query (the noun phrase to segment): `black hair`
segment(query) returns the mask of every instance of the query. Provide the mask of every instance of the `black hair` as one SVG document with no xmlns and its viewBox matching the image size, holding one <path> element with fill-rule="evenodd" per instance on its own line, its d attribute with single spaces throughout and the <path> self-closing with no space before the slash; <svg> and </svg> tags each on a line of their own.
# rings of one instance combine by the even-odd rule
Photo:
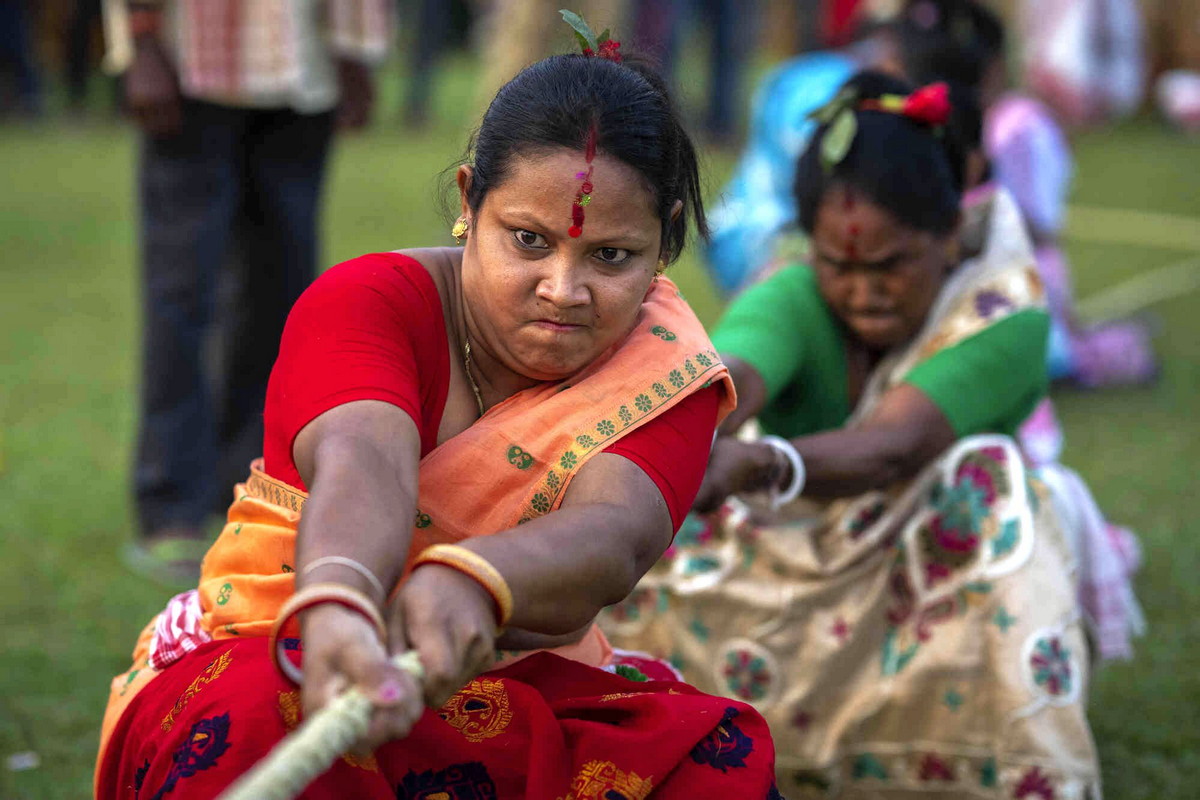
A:
<svg viewBox="0 0 1200 800">
<path fill-rule="evenodd" d="M 1005 35 L 1003 23 L 995 13 L 973 0 L 910 0 L 896 25 L 902 62 L 907 76 L 919 85 L 941 80 L 958 83 L 969 87 L 978 88 L 991 64 L 1004 55 Z"/>
<path fill-rule="evenodd" d="M 677 258 L 684 247 L 690 220 L 705 240 L 709 233 L 700 191 L 698 160 L 692 141 L 683 128 L 666 84 L 648 62 L 627 55 L 621 63 L 598 57 L 568 54 L 552 56 L 528 67 L 500 89 L 487 110 L 471 144 L 467 161 L 474 169 L 466 200 L 470 208 L 477 211 L 489 191 L 505 180 L 513 157 L 565 147 L 583 151 L 593 124 L 596 129 L 597 152 L 612 156 L 636 170 L 644 178 L 662 224 L 662 247 L 669 261 Z M 670 216 L 677 199 L 683 202 L 682 212 L 673 221 Z"/>
<path fill-rule="evenodd" d="M 810 235 L 814 229 L 818 208 L 829 190 L 836 186 L 852 188 L 893 215 L 902 225 L 943 236 L 953 231 L 958 223 L 961 195 L 964 188 L 966 156 L 952 120 L 939 131 L 895 112 L 859 109 L 854 111 L 858 128 L 845 158 L 828 168 L 821 159 L 822 142 L 829 126 L 824 124 L 816 130 L 798 164 L 794 187 L 800 226 Z M 856 89 L 860 103 L 887 94 L 908 95 L 913 89 L 903 81 L 883 73 L 867 71 L 858 73 L 844 85 Z"/>
<path fill-rule="evenodd" d="M 965 152 L 982 148 L 983 114 L 979 94 L 974 88 L 952 80 L 948 82 L 951 107 L 951 117 L 950 128 L 958 147 Z"/>
</svg>

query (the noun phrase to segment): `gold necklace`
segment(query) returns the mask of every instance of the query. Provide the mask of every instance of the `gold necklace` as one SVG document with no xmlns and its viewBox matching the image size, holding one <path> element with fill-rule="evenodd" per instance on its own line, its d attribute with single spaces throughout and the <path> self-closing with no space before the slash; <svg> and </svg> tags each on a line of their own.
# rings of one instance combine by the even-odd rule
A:
<svg viewBox="0 0 1200 800">
<path fill-rule="evenodd" d="M 475 397 L 480 417 L 484 416 L 484 404 L 480 389 L 473 376 L 471 370 L 471 348 L 469 340 L 464 336 L 464 343 L 463 347 L 464 357 L 464 368 Z"/>
</svg>

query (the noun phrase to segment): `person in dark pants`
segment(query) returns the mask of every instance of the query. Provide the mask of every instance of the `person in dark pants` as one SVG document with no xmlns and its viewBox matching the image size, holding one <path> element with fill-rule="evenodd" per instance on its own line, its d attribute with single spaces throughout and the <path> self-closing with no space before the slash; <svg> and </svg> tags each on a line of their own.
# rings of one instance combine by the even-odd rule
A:
<svg viewBox="0 0 1200 800">
<path fill-rule="evenodd" d="M 637 0 L 633 9 L 637 44 L 661 60 L 664 74 L 673 75 L 676 69 L 681 36 L 685 29 L 685 22 L 693 19 L 705 25 L 709 48 L 708 92 L 704 116 L 704 130 L 712 138 L 719 141 L 728 141 L 735 135 L 737 115 L 736 100 L 741 74 L 740 65 L 746 50 L 746 22 L 752 15 L 752 7 L 729 0 Z"/>
<path fill-rule="evenodd" d="M 141 417 L 133 479 L 140 536 L 127 553 L 129 565 L 167 580 L 194 580 L 206 541 L 204 522 L 229 504 L 224 490 L 245 476 L 262 442 L 261 412 L 268 378 L 288 310 L 316 274 L 318 210 L 327 156 L 334 127 L 357 128 L 366 123 L 374 94 L 369 66 L 385 56 L 391 29 L 388 0 L 334 0 L 329 14 L 320 17 L 312 4 L 263 5 L 252 14 L 233 0 L 178 0 L 173 3 L 130 3 L 130 23 L 135 55 L 126 77 L 127 104 L 142 131 L 139 164 L 143 306 Z M 210 359 L 212 337 L 219 328 L 223 352 Z M 203 31 L 236 29 L 236 37 L 204 37 Z M 164 28 L 164 5 L 174 5 L 172 29 Z M 300 45 L 315 40 L 330 42 L 326 49 L 308 50 Z M 227 298 L 218 290 L 223 276 L 229 280 Z"/>
<path fill-rule="evenodd" d="M 0 112 L 13 110 L 27 117 L 38 117 L 43 110 L 42 81 L 33 50 L 31 18 L 25 0 L 0 0 L 0 78 L 4 78 L 3 73 L 9 73 L 12 81 L 4 80 L 9 86 L 0 86 Z"/>
</svg>

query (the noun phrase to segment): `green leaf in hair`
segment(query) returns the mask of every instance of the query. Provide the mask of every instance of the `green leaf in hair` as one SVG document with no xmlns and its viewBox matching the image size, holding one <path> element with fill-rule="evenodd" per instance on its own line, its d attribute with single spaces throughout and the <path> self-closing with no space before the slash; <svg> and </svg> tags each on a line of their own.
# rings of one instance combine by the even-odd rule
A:
<svg viewBox="0 0 1200 800">
<path fill-rule="evenodd" d="M 598 36 L 597 41 L 599 45 L 611 39 L 611 29 L 607 28 Z"/>
<path fill-rule="evenodd" d="M 565 21 L 574 29 L 576 36 L 580 43 L 582 49 L 590 49 L 594 52 L 598 50 L 598 43 L 595 36 L 590 27 L 582 17 L 576 13 L 566 9 L 561 9 L 560 13 Z"/>
<path fill-rule="evenodd" d="M 821 144 L 821 160 L 826 169 L 831 169 L 845 158 L 849 151 L 857 132 L 857 121 L 854 112 L 849 108 L 845 108 L 840 111 L 824 134 Z"/>
<path fill-rule="evenodd" d="M 827 103 L 808 115 L 820 125 L 826 125 L 830 123 L 838 116 L 840 112 L 856 104 L 858 97 L 858 91 L 851 87 L 844 87 Z"/>
</svg>

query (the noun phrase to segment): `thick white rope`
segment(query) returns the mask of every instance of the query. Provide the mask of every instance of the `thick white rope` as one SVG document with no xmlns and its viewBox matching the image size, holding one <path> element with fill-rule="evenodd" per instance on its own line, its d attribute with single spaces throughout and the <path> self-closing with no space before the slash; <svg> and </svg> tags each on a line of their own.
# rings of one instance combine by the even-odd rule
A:
<svg viewBox="0 0 1200 800">
<path fill-rule="evenodd" d="M 305 721 L 252 768 L 221 794 L 219 800 L 293 800 L 315 779 L 323 773 L 358 740 L 366 734 L 373 704 L 355 687 L 351 687 Z M 393 657 L 392 662 L 396 667 L 408 672 L 420 683 L 425 673 L 416 651 L 409 651 Z"/>
</svg>

